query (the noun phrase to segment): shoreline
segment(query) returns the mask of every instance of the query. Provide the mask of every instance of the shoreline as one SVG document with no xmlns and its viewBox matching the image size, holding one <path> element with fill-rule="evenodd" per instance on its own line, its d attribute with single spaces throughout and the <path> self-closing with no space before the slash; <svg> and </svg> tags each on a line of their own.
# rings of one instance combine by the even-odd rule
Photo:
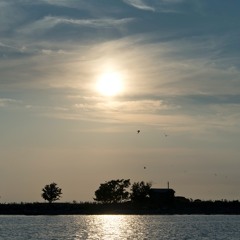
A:
<svg viewBox="0 0 240 240">
<path fill-rule="evenodd" d="M 0 204 L 0 215 L 106 215 L 110 214 L 121 215 L 119 214 L 126 215 L 240 215 L 240 202 L 238 201 L 224 202 L 226 201 L 218 201 L 214 202 L 208 201 L 204 202 L 196 202 L 164 204 L 133 204 L 132 202 L 118 203 L 105 204 L 95 203 L 50 203 L 8 203 Z"/>
</svg>

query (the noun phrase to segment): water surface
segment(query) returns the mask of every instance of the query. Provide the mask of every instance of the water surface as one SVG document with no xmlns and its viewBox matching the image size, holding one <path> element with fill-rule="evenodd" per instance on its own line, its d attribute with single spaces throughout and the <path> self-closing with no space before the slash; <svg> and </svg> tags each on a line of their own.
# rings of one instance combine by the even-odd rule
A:
<svg viewBox="0 0 240 240">
<path fill-rule="evenodd" d="M 153 240 L 157 239 L 186 240 L 203 240 L 207 239 L 212 240 L 240 240 L 240 216 L 233 216 L 219 215 L 215 216 L 211 215 L 207 216 L 201 215 L 172 215 L 168 216 L 156 215 L 147 215 L 142 216 L 134 215 L 74 215 L 72 216 L 0 216 L 0 240 L 78 240 L 90 239 L 95 240 L 99 239 L 110 240 L 127 239 L 132 240 L 134 239 L 139 240 L 148 239 Z"/>
</svg>

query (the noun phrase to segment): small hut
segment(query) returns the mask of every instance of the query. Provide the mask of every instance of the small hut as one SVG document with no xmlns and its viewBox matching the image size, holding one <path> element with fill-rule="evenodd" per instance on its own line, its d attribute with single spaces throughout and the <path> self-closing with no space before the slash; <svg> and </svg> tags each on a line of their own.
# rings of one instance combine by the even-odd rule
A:
<svg viewBox="0 0 240 240">
<path fill-rule="evenodd" d="M 173 203 L 175 195 L 175 191 L 173 189 L 167 188 L 151 188 L 150 191 L 150 198 L 153 202 L 158 203 L 165 203 L 163 204 Z"/>
</svg>

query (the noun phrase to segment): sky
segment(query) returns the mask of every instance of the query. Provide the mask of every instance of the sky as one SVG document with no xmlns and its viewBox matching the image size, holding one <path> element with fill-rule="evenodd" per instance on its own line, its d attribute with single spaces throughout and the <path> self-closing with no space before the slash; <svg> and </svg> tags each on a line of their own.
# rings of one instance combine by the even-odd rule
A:
<svg viewBox="0 0 240 240">
<path fill-rule="evenodd" d="M 131 183 L 142 181 L 151 182 L 153 188 L 166 188 L 168 183 L 175 191 L 175 195 L 194 199 L 211 200 L 240 200 L 240 166 L 240 37 L 239 0 L 55 0 L 0 0 L 0 203 L 9 202 L 41 202 L 42 187 L 55 181 L 63 192 L 61 201 L 93 201 L 94 193 L 102 183 L 115 179 L 130 179 Z"/>
</svg>

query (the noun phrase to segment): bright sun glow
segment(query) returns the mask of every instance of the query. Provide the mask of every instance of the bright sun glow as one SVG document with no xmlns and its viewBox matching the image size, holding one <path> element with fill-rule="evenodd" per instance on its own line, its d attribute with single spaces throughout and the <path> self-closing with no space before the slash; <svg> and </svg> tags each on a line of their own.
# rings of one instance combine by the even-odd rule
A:
<svg viewBox="0 0 240 240">
<path fill-rule="evenodd" d="M 99 93 L 106 96 L 114 96 L 120 93 L 123 89 L 123 84 L 121 74 L 117 72 L 110 72 L 106 73 L 103 73 L 105 74 L 101 75 L 97 82 L 96 88 Z"/>
</svg>

